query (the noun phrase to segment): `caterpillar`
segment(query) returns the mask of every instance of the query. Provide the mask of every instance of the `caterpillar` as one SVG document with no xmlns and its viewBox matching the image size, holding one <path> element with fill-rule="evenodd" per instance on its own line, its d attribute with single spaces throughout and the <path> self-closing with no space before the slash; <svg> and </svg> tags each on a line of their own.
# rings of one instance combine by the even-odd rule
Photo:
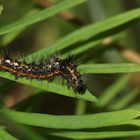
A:
<svg viewBox="0 0 140 140">
<path fill-rule="evenodd" d="M 74 91 L 75 93 L 84 94 L 86 90 L 86 86 L 84 82 L 81 77 L 81 75 L 77 70 L 77 64 L 74 62 L 73 57 L 74 56 L 70 56 L 64 59 L 59 58 L 61 57 L 55 56 L 48 58 L 50 59 L 46 59 L 40 60 L 40 62 L 38 64 L 34 62 L 28 63 L 25 61 L 23 61 L 11 58 L 9 55 L 4 54 L 4 56 L 0 57 L 0 71 L 3 71 L 8 72 L 14 75 L 16 79 L 25 77 L 28 79 L 46 80 L 49 82 L 53 81 L 55 78 L 56 77 L 61 77 L 67 81 L 68 88 L 71 87 Z"/>
</svg>

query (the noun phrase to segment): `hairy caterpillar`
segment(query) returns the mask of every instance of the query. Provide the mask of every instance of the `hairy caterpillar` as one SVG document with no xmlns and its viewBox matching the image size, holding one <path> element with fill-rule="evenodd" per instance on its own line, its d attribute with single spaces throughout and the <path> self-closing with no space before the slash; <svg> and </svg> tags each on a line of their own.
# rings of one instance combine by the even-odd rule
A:
<svg viewBox="0 0 140 140">
<path fill-rule="evenodd" d="M 86 88 L 85 84 L 81 78 L 81 74 L 77 71 L 77 64 L 74 63 L 72 55 L 64 59 L 61 59 L 57 56 L 52 57 L 46 60 L 47 59 L 40 60 L 40 62 L 38 64 L 34 62 L 30 63 L 24 62 L 26 61 L 22 61 L 15 59 L 11 58 L 9 55 L 5 55 L 2 57 L 0 57 L 0 71 L 3 71 L 8 72 L 14 75 L 15 75 L 16 78 L 25 77 L 29 79 L 46 80 L 48 80 L 50 83 L 55 77 L 59 76 L 63 78 L 67 81 L 68 87 L 72 87 L 75 93 L 85 94 Z"/>
</svg>

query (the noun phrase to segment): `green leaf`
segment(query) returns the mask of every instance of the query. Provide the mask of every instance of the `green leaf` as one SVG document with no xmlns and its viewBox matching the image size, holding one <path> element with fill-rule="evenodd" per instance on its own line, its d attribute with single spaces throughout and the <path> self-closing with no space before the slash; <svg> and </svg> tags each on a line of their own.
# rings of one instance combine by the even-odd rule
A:
<svg viewBox="0 0 140 140">
<path fill-rule="evenodd" d="M 136 72 L 140 72 L 140 65 L 136 64 L 126 63 L 117 63 L 113 64 L 88 64 L 80 65 L 79 68 L 78 68 L 81 73 L 129 73 Z"/>
<path fill-rule="evenodd" d="M 20 78 L 17 80 L 14 79 L 16 78 L 12 75 L 8 73 L 4 72 L 0 72 L 0 77 L 1 77 L 15 81 L 21 83 L 33 86 L 34 87 L 40 88 L 40 89 L 48 91 L 59 94 L 64 95 L 70 97 L 78 98 L 83 99 L 89 101 L 96 102 L 98 101 L 96 97 L 90 93 L 88 92 L 90 91 L 86 91 L 86 93 L 82 95 L 81 94 L 77 94 L 71 89 L 68 90 L 68 87 L 65 85 L 60 84 L 62 83 L 51 82 L 51 83 L 46 80 L 41 81 L 35 80 L 31 80 L 24 78 Z"/>
<path fill-rule="evenodd" d="M 136 119 L 128 121 L 127 120 L 121 124 L 129 125 L 132 125 L 140 127 L 140 120 L 139 119 Z"/>
<path fill-rule="evenodd" d="M 12 42 L 14 39 L 15 41 L 15 38 L 21 34 L 26 28 L 27 27 L 22 27 L 18 29 L 11 33 L 12 32 L 5 34 L 6 35 L 2 36 L 1 43 L 2 46 L 6 46 Z M 35 14 L 39 12 L 40 10 L 37 8 L 32 7 L 34 8 L 30 9 L 30 11 L 28 11 L 28 14 L 27 12 L 24 18 L 33 15 L 31 14 Z"/>
<path fill-rule="evenodd" d="M 132 105 L 127 108 L 132 109 L 140 110 L 140 103 L 136 103 Z"/>
<path fill-rule="evenodd" d="M 0 125 L 3 126 L 8 130 L 10 130 L 11 133 L 16 132 L 16 134 L 20 135 L 21 138 L 32 140 L 44 140 L 44 138 L 39 134 L 35 132 L 33 131 L 35 130 L 31 130 L 33 129 L 28 127 L 15 123 L 17 122 L 13 120 L 13 119 L 6 115 L 4 111 L 2 111 L 4 112 L 0 111 Z"/>
<path fill-rule="evenodd" d="M 0 15 L 1 15 L 3 10 L 3 6 L 1 4 L 0 6 Z"/>
<path fill-rule="evenodd" d="M 6 34 L 14 31 L 18 29 L 24 28 L 35 23 L 42 21 L 57 14 L 58 13 L 69 8 L 71 8 L 86 1 L 86 0 L 64 0 L 59 3 L 49 8 L 43 10 L 37 13 L 30 16 L 24 18 L 20 20 L 15 22 L 12 24 L 10 24 L 0 28 L 0 35 Z"/>
<path fill-rule="evenodd" d="M 71 51 L 69 53 L 69 51 L 65 53 L 63 57 L 65 58 L 67 56 L 73 54 L 71 55 L 76 55 L 81 53 L 91 48 L 93 48 L 100 44 L 101 44 L 101 40 L 97 41 L 91 41 L 85 44 L 75 48 Z"/>
<path fill-rule="evenodd" d="M 106 89 L 105 90 L 100 97 L 100 102 L 97 103 L 96 106 L 101 107 L 105 106 L 109 103 L 110 103 L 111 100 L 124 88 L 127 84 L 129 80 L 129 76 L 124 76 L 119 79 L 108 88 Z"/>
<path fill-rule="evenodd" d="M 95 41 L 94 39 L 90 41 L 81 45 L 76 47 L 77 48 L 72 49 L 72 51 L 66 52 L 64 55 L 65 57 L 72 54 L 72 55 L 76 55 L 84 52 L 92 48 L 103 45 L 103 40 L 102 39 Z M 112 42 L 120 40 L 124 37 L 124 33 L 121 33 L 114 35 L 110 37 L 111 41 Z"/>
<path fill-rule="evenodd" d="M 77 139 L 81 139 L 79 140 L 84 139 L 84 140 L 87 139 L 100 139 L 113 138 L 128 137 L 136 136 L 140 136 L 140 130 L 135 130 L 137 131 L 114 131 L 110 132 L 112 131 L 107 132 L 109 131 L 101 132 L 62 132 L 50 133 L 51 135 L 55 136 L 64 137 L 62 138 Z"/>
<path fill-rule="evenodd" d="M 52 45 L 48 48 L 43 49 L 27 57 L 30 58 L 38 58 L 43 55 L 44 56 L 49 56 L 50 54 L 54 54 L 55 52 L 63 49 L 77 42 L 86 40 L 91 38 L 92 37 L 97 40 L 98 39 L 100 39 L 108 35 L 111 35 L 115 33 L 120 31 L 118 28 L 122 30 L 122 29 L 124 30 L 133 20 L 133 22 L 140 19 L 140 8 L 134 10 L 132 10 L 114 17 L 110 18 L 95 24 L 95 23 L 82 28 L 75 31 L 62 38 L 57 41 Z"/>
<path fill-rule="evenodd" d="M 18 139 L 7 132 L 5 130 L 1 129 L 0 130 L 0 139 L 3 140 L 18 140 Z"/>
<path fill-rule="evenodd" d="M 81 99 L 77 100 L 77 102 L 75 112 L 74 114 L 79 115 L 84 114 L 86 110 L 86 105 L 87 105 L 85 101 L 83 100 L 79 100 Z"/>
<path fill-rule="evenodd" d="M 96 128 L 112 126 L 128 124 L 136 118 L 140 116 L 140 111 L 132 110 L 126 110 L 111 112 L 100 113 L 87 115 L 51 115 L 35 113 L 20 112 L 1 109 L 0 112 L 1 112 L 11 118 L 17 122 L 21 124 L 32 126 L 48 128 L 61 129 L 77 129 Z"/>
<path fill-rule="evenodd" d="M 135 97 L 139 94 L 139 90 L 138 89 L 134 89 L 132 90 L 122 97 L 120 98 L 109 107 L 109 109 L 114 110 L 119 110 L 125 108 L 134 98 L 135 100 Z"/>
</svg>

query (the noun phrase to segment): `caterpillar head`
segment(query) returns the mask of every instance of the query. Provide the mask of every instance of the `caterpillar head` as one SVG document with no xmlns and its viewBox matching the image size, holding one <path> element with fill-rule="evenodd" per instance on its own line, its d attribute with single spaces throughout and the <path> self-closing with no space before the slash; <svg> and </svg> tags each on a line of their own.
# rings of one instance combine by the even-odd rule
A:
<svg viewBox="0 0 140 140">
<path fill-rule="evenodd" d="M 76 93 L 77 92 L 81 94 L 84 94 L 86 90 L 86 86 L 84 82 L 81 78 L 81 75 L 80 77 L 75 80 L 77 81 L 74 80 L 72 81 L 73 83 L 72 87 Z"/>
<path fill-rule="evenodd" d="M 62 61 L 61 62 L 60 67 L 61 65 L 61 70 L 63 74 L 63 78 L 64 77 L 66 78 L 68 83 L 68 87 L 72 87 L 73 88 L 75 92 L 77 92 L 81 94 L 84 94 L 86 90 L 86 86 L 83 80 L 82 81 L 82 77 L 81 75 L 77 70 L 77 63 L 76 65 L 71 57 L 68 58 Z"/>
</svg>

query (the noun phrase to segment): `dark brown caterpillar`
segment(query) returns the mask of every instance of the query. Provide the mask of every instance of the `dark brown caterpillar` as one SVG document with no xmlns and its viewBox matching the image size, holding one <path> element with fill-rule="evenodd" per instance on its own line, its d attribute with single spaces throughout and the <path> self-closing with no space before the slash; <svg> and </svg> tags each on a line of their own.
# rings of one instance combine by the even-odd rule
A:
<svg viewBox="0 0 140 140">
<path fill-rule="evenodd" d="M 35 62 L 29 63 L 28 63 L 24 61 L 20 61 L 16 59 L 12 59 L 9 55 L 4 55 L 4 57 L 1 57 L 0 60 L 0 70 L 3 71 L 8 72 L 14 75 L 15 75 L 16 78 L 25 77 L 29 79 L 46 80 L 48 80 L 50 83 L 55 77 L 60 76 L 67 80 L 68 86 L 68 88 L 71 87 L 73 88 L 74 92 L 82 94 L 85 93 L 86 89 L 86 88 L 85 84 L 81 78 L 81 74 L 77 71 L 77 64 L 74 63 L 73 58 L 74 57 L 70 57 L 63 59 L 58 58 L 60 57 L 52 57 L 47 60 L 40 60 L 42 61 L 38 64 L 34 63 Z"/>
</svg>

